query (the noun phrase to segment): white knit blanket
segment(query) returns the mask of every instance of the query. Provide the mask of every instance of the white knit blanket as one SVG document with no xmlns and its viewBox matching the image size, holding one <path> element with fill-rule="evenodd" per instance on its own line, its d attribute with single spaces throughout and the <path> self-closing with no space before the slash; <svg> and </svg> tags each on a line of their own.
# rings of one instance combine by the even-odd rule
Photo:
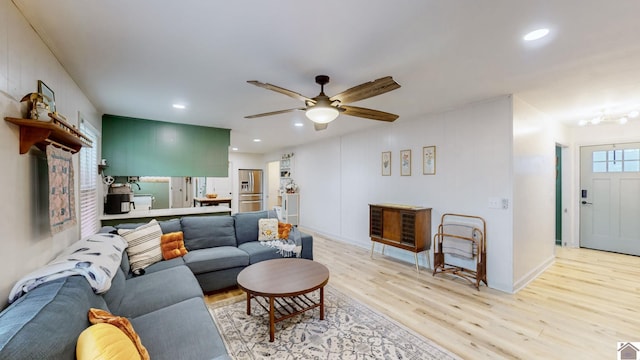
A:
<svg viewBox="0 0 640 360">
<path fill-rule="evenodd" d="M 47 265 L 26 275 L 15 284 L 9 295 L 9 303 L 13 302 L 29 291 L 46 282 L 74 275 L 81 275 L 89 282 L 95 293 L 104 293 L 110 288 L 112 279 L 115 275 L 121 262 L 123 250 L 127 247 L 127 243 L 121 236 L 112 234 L 94 234 L 73 244 L 67 248 L 57 257 Z"/>
<path fill-rule="evenodd" d="M 271 247 L 276 248 L 279 254 L 284 257 L 300 257 L 302 248 L 301 240 L 301 236 L 299 231 L 296 227 L 292 227 L 288 239 L 281 239 L 266 241 L 259 241 L 262 245 Z"/>
<path fill-rule="evenodd" d="M 477 237 L 480 235 L 476 233 L 476 229 L 473 225 L 460 223 L 448 223 L 443 225 L 444 237 L 443 235 L 442 249 L 443 253 L 462 258 L 471 259 L 477 254 Z M 463 237 L 465 239 L 457 238 L 459 237 Z"/>
</svg>

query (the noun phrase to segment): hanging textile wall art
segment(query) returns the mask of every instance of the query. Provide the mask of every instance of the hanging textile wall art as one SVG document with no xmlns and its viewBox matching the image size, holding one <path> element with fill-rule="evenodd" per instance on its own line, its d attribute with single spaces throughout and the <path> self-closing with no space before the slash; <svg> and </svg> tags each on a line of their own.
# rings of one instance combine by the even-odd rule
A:
<svg viewBox="0 0 640 360">
<path fill-rule="evenodd" d="M 74 186 L 74 179 L 72 153 L 57 148 L 51 145 L 46 148 L 47 156 L 49 179 L 49 217 L 51 233 L 56 234 L 76 224 Z"/>
</svg>

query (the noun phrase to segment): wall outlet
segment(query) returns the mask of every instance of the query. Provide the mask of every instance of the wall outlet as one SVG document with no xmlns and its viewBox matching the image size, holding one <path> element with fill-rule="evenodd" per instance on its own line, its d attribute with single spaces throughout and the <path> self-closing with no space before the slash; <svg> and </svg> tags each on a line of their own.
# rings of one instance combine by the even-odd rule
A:
<svg viewBox="0 0 640 360">
<path fill-rule="evenodd" d="M 488 201 L 488 207 L 492 209 L 508 209 L 509 207 L 509 200 L 505 198 L 490 197 Z"/>
</svg>

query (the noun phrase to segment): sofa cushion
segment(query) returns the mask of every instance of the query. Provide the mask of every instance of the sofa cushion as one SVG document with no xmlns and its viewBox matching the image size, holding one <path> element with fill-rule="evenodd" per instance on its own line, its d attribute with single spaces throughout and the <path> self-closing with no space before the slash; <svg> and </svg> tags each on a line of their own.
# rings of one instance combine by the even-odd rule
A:
<svg viewBox="0 0 640 360">
<path fill-rule="evenodd" d="M 107 311 L 106 310 L 91 308 L 88 313 L 89 321 L 93 324 L 109 324 L 114 326 L 129 338 L 133 343 L 138 353 L 143 360 L 149 360 L 149 355 L 145 347 L 141 342 L 139 337 L 128 319 L 125 317 L 114 315 Z"/>
<path fill-rule="evenodd" d="M 125 238 L 128 243 L 127 252 L 128 253 L 132 273 L 141 273 L 141 270 L 154 263 L 162 260 L 162 253 L 160 247 L 160 240 L 162 235 L 162 231 L 157 221 L 154 219 L 148 223 L 133 229 L 119 229 L 118 234 Z"/>
<path fill-rule="evenodd" d="M 132 324 L 153 360 L 198 359 L 230 359 L 221 337 L 202 298 L 192 298 L 131 319 Z M 180 331 L 184 329 L 189 331 Z"/>
<path fill-rule="evenodd" d="M 261 241 L 269 241 L 278 239 L 278 219 L 274 218 L 264 218 L 258 220 L 258 229 L 259 227 L 258 240 Z"/>
<path fill-rule="evenodd" d="M 145 268 L 145 274 L 149 274 L 152 273 L 166 269 L 172 268 L 178 266 L 185 265 L 185 263 L 182 257 L 178 257 L 173 259 L 161 261 L 152 265 L 148 266 L 150 267 Z"/>
<path fill-rule="evenodd" d="M 292 224 L 286 223 L 278 222 L 278 238 L 281 239 L 288 239 L 293 226 Z"/>
<path fill-rule="evenodd" d="M 17 300 L 4 310 L 0 315 L 0 359 L 75 359 L 75 351 L 77 339 L 81 332 L 90 325 L 87 316 L 89 308 L 97 308 L 108 309 L 103 297 L 93 292 L 88 282 L 82 276 L 71 276 L 42 284 Z"/>
<path fill-rule="evenodd" d="M 166 233 L 162 235 L 161 240 L 161 245 L 162 255 L 164 260 L 169 260 L 175 258 L 184 256 L 187 252 L 187 251 L 184 245 L 183 234 L 182 230 L 176 232 Z"/>
<path fill-rule="evenodd" d="M 171 233 L 181 231 L 182 227 L 181 222 L 179 218 L 174 219 L 159 221 L 159 224 L 162 230 L 163 235 L 164 234 Z"/>
<path fill-rule="evenodd" d="M 235 222 L 236 241 L 238 245 L 250 241 L 256 241 L 258 238 L 259 229 L 258 224 L 259 219 L 264 218 L 277 218 L 275 211 L 258 211 L 254 212 L 237 213 L 233 215 Z"/>
<path fill-rule="evenodd" d="M 114 308 L 115 304 L 109 303 L 109 309 L 112 313 L 129 318 L 139 316 L 182 301 L 191 298 L 203 298 L 203 294 L 199 284 L 191 271 L 185 266 L 179 266 L 127 279 L 124 291 L 124 295 L 118 307 Z"/>
<path fill-rule="evenodd" d="M 231 268 L 245 266 L 249 265 L 249 255 L 243 251 L 234 246 L 221 246 L 221 247 L 202 249 L 191 251 L 184 256 L 185 263 L 191 270 L 194 274 L 198 274 Z"/>
<path fill-rule="evenodd" d="M 188 251 L 223 246 L 237 246 L 233 217 L 229 216 L 192 216 L 190 217 L 183 217 L 181 220 L 182 230 L 184 234 L 185 246 Z"/>
<path fill-rule="evenodd" d="M 120 360 L 136 360 L 141 359 L 139 352 L 133 342 L 119 329 L 113 325 L 105 323 L 101 323 L 90 326 L 80 334 L 76 347 L 76 356 L 77 360 L 95 360 L 99 359 Z"/>
<path fill-rule="evenodd" d="M 261 261 L 273 259 L 282 258 L 282 256 L 278 253 L 278 249 L 273 247 L 267 246 L 262 244 L 258 241 L 252 241 L 241 244 L 237 247 L 249 254 L 249 260 L 250 264 L 254 264 Z"/>
</svg>

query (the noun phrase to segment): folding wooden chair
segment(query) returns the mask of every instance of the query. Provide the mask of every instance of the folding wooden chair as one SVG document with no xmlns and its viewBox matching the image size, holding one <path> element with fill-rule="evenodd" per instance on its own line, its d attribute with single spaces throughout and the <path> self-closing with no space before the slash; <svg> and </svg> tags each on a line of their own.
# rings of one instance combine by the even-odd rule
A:
<svg viewBox="0 0 640 360">
<path fill-rule="evenodd" d="M 434 238 L 435 247 L 434 252 L 434 267 L 433 276 L 439 273 L 451 273 L 473 283 L 478 291 L 481 281 L 487 285 L 486 264 L 486 223 L 484 219 L 477 216 L 447 213 L 442 215 L 440 224 Z"/>
</svg>

